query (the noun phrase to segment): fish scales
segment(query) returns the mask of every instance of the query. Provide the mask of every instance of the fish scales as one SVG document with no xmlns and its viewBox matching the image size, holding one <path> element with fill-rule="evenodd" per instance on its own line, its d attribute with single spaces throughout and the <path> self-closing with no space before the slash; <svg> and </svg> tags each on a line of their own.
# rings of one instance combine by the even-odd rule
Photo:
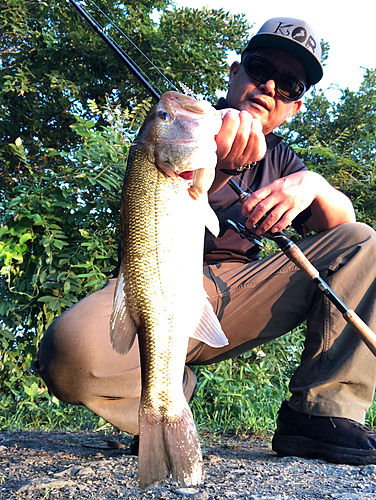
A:
<svg viewBox="0 0 376 500">
<path fill-rule="evenodd" d="M 121 205 L 122 235 L 122 257 L 111 323 L 111 339 L 116 350 L 124 354 L 129 350 L 137 333 L 140 352 L 142 380 L 142 390 L 139 414 L 140 445 L 138 470 L 140 488 L 145 489 L 171 474 L 174 479 L 184 485 L 200 484 L 202 477 L 202 457 L 198 435 L 190 409 L 185 399 L 182 384 L 185 361 L 189 337 L 194 336 L 218 347 L 228 343 L 207 300 L 203 287 L 202 268 L 205 213 L 209 213 L 206 192 L 210 186 L 216 161 L 214 136 L 221 125 L 213 109 L 207 106 L 203 108 L 191 98 L 171 92 L 164 95 L 156 108 L 151 112 L 130 152 Z M 209 134 L 210 140 L 204 148 L 200 140 Z M 185 180 L 185 172 L 191 172 L 192 181 Z M 202 161 L 208 162 L 208 168 L 201 168 Z"/>
</svg>

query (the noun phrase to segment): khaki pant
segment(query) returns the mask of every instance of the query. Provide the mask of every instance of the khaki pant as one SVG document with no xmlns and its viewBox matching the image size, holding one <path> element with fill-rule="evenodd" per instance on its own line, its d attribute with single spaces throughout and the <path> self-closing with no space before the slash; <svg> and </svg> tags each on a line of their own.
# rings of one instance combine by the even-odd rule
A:
<svg viewBox="0 0 376 500">
<path fill-rule="evenodd" d="M 229 345 L 219 349 L 213 348 L 190 338 L 187 357 L 187 364 L 208 364 L 233 357 L 284 334 L 307 320 L 307 334 L 301 363 L 289 383 L 292 396 L 289 404 L 294 410 L 319 416 L 346 417 L 362 422 L 372 401 L 376 378 L 376 361 L 373 355 L 344 320 L 341 314 L 318 289 L 286 256 L 280 252 L 274 256 L 247 264 L 229 263 L 204 267 L 204 285 L 216 313 L 229 340 Z M 121 356 L 112 349 L 109 338 L 109 323 L 116 280 L 110 280 L 103 289 L 85 298 L 65 312 L 52 323 L 41 342 L 39 354 L 39 372 L 53 393 L 63 401 L 74 404 L 83 404 L 122 430 L 137 434 L 137 415 L 141 386 L 138 347 L 137 341 L 128 354 Z M 328 231 L 302 240 L 299 246 L 338 296 L 375 331 L 376 327 L 376 233 L 366 225 L 355 223 L 342 225 Z"/>
</svg>

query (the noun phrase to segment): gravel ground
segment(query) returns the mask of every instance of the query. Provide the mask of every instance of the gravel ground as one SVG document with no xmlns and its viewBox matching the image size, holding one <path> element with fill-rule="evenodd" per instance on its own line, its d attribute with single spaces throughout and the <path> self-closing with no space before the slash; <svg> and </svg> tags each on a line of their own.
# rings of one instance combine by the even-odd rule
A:
<svg viewBox="0 0 376 500">
<path fill-rule="evenodd" d="M 135 499 L 190 499 L 194 500 L 221 499 L 274 500 L 305 499 L 335 499 L 348 500 L 376 498 L 376 465 L 354 466 L 328 464 L 319 460 L 307 460 L 294 457 L 278 458 L 271 449 L 270 441 L 252 438 L 216 437 L 204 436 L 202 440 L 205 471 L 205 480 L 199 489 L 180 488 L 170 480 L 143 492 L 139 490 L 137 480 L 137 457 L 130 455 L 126 436 L 122 434 L 107 436 L 101 433 L 86 433 L 21 431 L 21 432 L 0 432 L 0 499 L 82 499 L 111 500 L 119 498 Z"/>
</svg>

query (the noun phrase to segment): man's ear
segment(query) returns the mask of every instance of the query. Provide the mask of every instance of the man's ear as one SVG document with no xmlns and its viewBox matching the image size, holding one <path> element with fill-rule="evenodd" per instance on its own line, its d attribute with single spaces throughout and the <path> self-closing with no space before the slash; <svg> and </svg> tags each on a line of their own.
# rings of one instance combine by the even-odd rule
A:
<svg viewBox="0 0 376 500">
<path fill-rule="evenodd" d="M 239 71 L 241 67 L 241 65 L 238 61 L 234 61 L 231 65 L 229 73 L 229 84 L 230 84 L 232 80 L 236 75 Z"/>
<path fill-rule="evenodd" d="M 294 101 L 293 106 L 290 112 L 289 117 L 292 117 L 299 112 L 302 106 L 303 102 L 302 100 L 296 100 L 298 101 Z"/>
</svg>

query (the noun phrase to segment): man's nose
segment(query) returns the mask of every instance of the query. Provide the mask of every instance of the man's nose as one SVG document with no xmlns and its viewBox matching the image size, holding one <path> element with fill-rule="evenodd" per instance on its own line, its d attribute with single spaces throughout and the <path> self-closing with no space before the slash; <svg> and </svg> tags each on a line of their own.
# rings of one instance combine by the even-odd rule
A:
<svg viewBox="0 0 376 500">
<path fill-rule="evenodd" d="M 268 80 L 268 81 L 261 83 L 258 84 L 258 88 L 268 95 L 274 97 L 276 92 L 276 85 L 274 80 L 272 79 Z"/>
</svg>

